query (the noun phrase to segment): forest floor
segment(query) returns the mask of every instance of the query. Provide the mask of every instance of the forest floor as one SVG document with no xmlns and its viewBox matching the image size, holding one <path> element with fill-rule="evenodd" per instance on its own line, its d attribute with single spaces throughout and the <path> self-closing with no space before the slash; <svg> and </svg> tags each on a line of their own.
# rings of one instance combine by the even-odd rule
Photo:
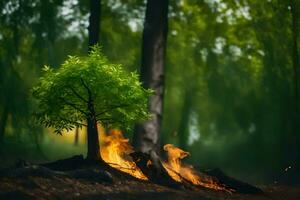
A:
<svg viewBox="0 0 300 200">
<path fill-rule="evenodd" d="M 25 180 L 17 179 L 2 179 L 0 186 L 0 200 L 13 199 L 19 200 L 26 199 L 24 200 L 38 199 L 36 200 L 49 199 L 63 200 L 72 199 L 86 199 L 90 200 L 95 199 L 102 200 L 141 200 L 145 199 L 154 200 L 164 199 L 181 200 L 197 199 L 200 200 L 204 199 L 227 200 L 266 200 L 270 199 L 275 200 L 300 200 L 300 188 L 295 187 L 277 186 L 275 187 L 271 186 L 263 188 L 266 193 L 265 195 L 234 194 L 230 194 L 219 192 L 205 190 L 196 192 L 194 191 L 180 190 L 176 190 L 161 186 L 149 183 L 142 183 L 135 181 L 125 181 L 112 184 L 103 184 L 95 182 L 79 180 L 67 178 L 62 178 L 48 179 L 36 177 L 29 177 Z"/>
<path fill-rule="evenodd" d="M 260 186 L 264 193 L 259 194 L 244 194 L 235 192 L 231 193 L 206 189 L 207 188 L 192 188 L 180 187 L 176 189 L 137 179 L 127 174 L 106 165 L 85 163 L 82 159 L 75 156 L 75 161 L 73 158 L 52 163 L 37 165 L 27 163 L 23 161 L 12 167 L 0 170 L 0 200 L 46 200 L 50 199 L 57 200 L 65 200 L 74 199 L 91 200 L 95 199 L 100 200 L 153 200 L 167 199 L 178 200 L 226 200 L 271 200 L 300 200 L 300 186 L 280 186 L 278 185 Z"/>
<path fill-rule="evenodd" d="M 50 169 L 42 166 L 32 165 L 27 165 L 19 167 L 6 169 L 0 171 L 0 200 L 44 200 L 48 199 L 59 200 L 79 199 L 86 200 L 91 200 L 95 199 L 100 200 L 153 200 L 167 199 L 178 200 L 194 200 L 192 199 L 204 200 L 208 199 L 215 200 L 294 200 L 300 200 L 300 186 L 281 186 L 277 185 L 260 187 L 264 193 L 262 194 L 253 194 L 229 193 L 200 188 L 196 190 L 187 189 L 182 187 L 175 189 L 145 181 L 139 180 L 121 172 L 111 169 L 101 169 L 96 166 L 66 171 L 59 171 Z"/>
</svg>

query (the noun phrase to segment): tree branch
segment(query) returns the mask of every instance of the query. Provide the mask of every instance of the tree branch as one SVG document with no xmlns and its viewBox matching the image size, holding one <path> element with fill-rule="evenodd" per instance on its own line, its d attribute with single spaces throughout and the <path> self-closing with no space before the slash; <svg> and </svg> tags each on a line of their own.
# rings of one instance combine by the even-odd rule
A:
<svg viewBox="0 0 300 200">
<path fill-rule="evenodd" d="M 89 101 L 85 99 L 77 92 L 76 93 L 76 89 L 75 91 L 74 88 L 72 86 L 68 85 L 69 88 L 78 98 L 87 103 Z"/>
<path fill-rule="evenodd" d="M 93 99 L 92 98 L 92 94 L 90 89 L 87 85 L 82 78 L 80 78 L 81 82 L 87 91 L 89 96 L 89 100 Z"/>
<path fill-rule="evenodd" d="M 65 104 L 70 106 L 74 108 L 76 110 L 77 110 L 83 114 L 87 116 L 89 114 L 87 113 L 83 110 L 78 107 L 79 106 L 75 104 L 67 101 L 67 100 L 61 97 L 58 99 L 61 99 Z"/>
</svg>

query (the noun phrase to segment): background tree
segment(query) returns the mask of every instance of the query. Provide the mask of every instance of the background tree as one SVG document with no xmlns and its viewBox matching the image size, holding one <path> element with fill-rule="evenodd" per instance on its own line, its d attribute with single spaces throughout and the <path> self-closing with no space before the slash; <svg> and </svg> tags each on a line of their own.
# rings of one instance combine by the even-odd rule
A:
<svg viewBox="0 0 300 200">
<path fill-rule="evenodd" d="M 88 34 L 89 42 L 88 41 L 89 48 L 90 48 L 95 45 L 99 42 L 100 26 L 101 8 L 101 0 L 90 0 L 90 8 L 89 25 L 88 30 L 89 36 Z"/>
<path fill-rule="evenodd" d="M 299 135 L 300 129 L 299 127 L 300 117 L 300 74 L 299 43 L 299 35 L 300 19 L 299 21 L 300 15 L 300 5 L 299 1 L 291 0 L 289 4 L 291 13 L 292 23 L 292 28 L 291 26 L 292 34 L 292 60 L 294 79 L 294 102 L 295 106 L 294 117 L 294 130 L 295 138 L 297 139 L 293 142 L 297 144 L 292 145 L 295 146 L 300 143 L 300 133 Z M 298 150 L 298 152 L 297 159 L 300 160 L 300 154 Z M 297 148 L 293 151 L 297 152 Z"/>
<path fill-rule="evenodd" d="M 142 57 L 140 74 L 142 83 L 145 88 L 150 88 L 154 90 L 155 94 L 149 98 L 149 110 L 152 114 L 152 119 L 141 124 L 136 125 L 134 136 L 134 144 L 137 149 L 143 152 L 147 152 L 151 150 L 159 150 L 160 131 L 162 119 L 164 88 L 164 80 L 165 58 L 167 41 L 168 21 L 168 0 L 148 0 L 147 2 L 142 45 Z"/>
<path fill-rule="evenodd" d="M 62 64 L 61 68 L 55 71 L 45 66 L 46 74 L 41 78 L 38 86 L 34 88 L 34 96 L 38 99 L 39 107 L 38 120 L 47 127 L 54 127 L 59 134 L 63 129 L 70 130 L 75 127 L 87 126 L 88 146 L 87 159 L 92 160 L 100 160 L 100 156 L 97 124 L 100 124 L 107 128 L 113 127 L 128 130 L 137 120 L 144 120 L 148 118 L 148 112 L 146 111 L 147 101 L 151 91 L 142 88 L 136 73 L 127 73 L 118 65 L 110 64 L 97 47 L 94 47 L 88 57 L 71 57 Z"/>
<path fill-rule="evenodd" d="M 64 29 L 60 26 L 65 22 L 57 13 L 59 8 L 63 3 L 60 1 L 49 2 L 43 1 L 17 1 L 2 1 L 0 4 L 0 25 L 1 29 L 0 38 L 0 88 L 1 92 L 0 103 L 0 148 L 5 147 L 5 143 L 16 142 L 21 143 L 23 134 L 28 136 L 30 142 L 36 145 L 38 152 L 40 152 L 38 141 L 44 133 L 40 128 L 30 123 L 30 111 L 34 108 L 34 104 L 30 101 L 28 93 L 33 83 L 28 77 L 35 77 L 35 63 L 40 62 L 42 57 L 44 62 L 50 63 L 54 63 L 52 51 L 54 42 L 57 40 Z M 5 136 L 7 132 L 10 137 Z M 48 48 L 45 48 L 46 44 Z"/>
<path fill-rule="evenodd" d="M 163 117 L 161 132 L 162 143 L 171 143 L 185 147 L 192 155 L 188 161 L 203 167 L 220 167 L 232 176 L 239 176 L 245 180 L 259 183 L 272 182 L 280 177 L 289 177 L 289 182 L 298 180 L 299 170 L 299 132 L 292 131 L 300 127 L 298 121 L 292 119 L 299 101 L 295 99 L 295 78 L 293 61 L 294 49 L 293 40 L 298 42 L 297 48 L 299 53 L 299 37 L 293 37 L 292 1 L 278 0 L 263 1 L 257 0 L 236 1 L 232 0 L 206 0 L 202 1 L 185 0 L 181 1 L 169 1 L 168 20 L 168 50 L 166 54 Z M 8 0 L 0 2 L 1 13 L 0 18 L 0 116 L 7 116 L 2 144 L 1 165 L 20 157 L 27 160 L 40 161 L 36 140 L 47 154 L 49 160 L 85 153 L 86 146 L 80 142 L 78 146 L 71 145 L 74 141 L 73 135 L 55 136 L 50 130 L 35 126 L 28 119 L 37 105 L 29 97 L 29 90 L 41 75 L 41 66 L 48 64 L 56 68 L 70 55 L 87 55 L 90 1 L 66 0 L 43 1 L 39 0 Z M 141 43 L 143 35 L 143 25 L 147 1 L 129 0 L 101 0 L 101 26 L 100 35 L 104 53 L 112 63 L 122 63 L 127 71 L 139 70 L 141 59 Z M 281 173 L 288 165 L 292 167 L 287 173 Z M 5 115 L 5 108 L 10 111 Z"/>
</svg>

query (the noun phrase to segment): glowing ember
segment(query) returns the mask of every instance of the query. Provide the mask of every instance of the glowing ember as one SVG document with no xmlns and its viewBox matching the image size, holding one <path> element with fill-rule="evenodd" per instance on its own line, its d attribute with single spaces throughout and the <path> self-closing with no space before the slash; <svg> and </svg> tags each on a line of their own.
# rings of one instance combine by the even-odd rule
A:
<svg viewBox="0 0 300 200">
<path fill-rule="evenodd" d="M 136 165 L 132 160 L 132 158 L 128 155 L 133 152 L 134 152 L 133 148 L 130 144 L 128 139 L 124 138 L 124 137 L 121 132 L 122 131 L 116 130 L 114 129 L 109 132 L 109 134 L 105 134 L 102 130 L 100 133 L 101 133 L 101 155 L 102 159 L 112 167 L 129 174 L 137 178 L 144 180 L 148 180 L 147 178 Z"/>
<path fill-rule="evenodd" d="M 199 185 L 208 188 L 216 190 L 220 190 L 229 192 L 233 192 L 230 190 L 225 187 L 212 178 L 208 176 L 201 176 L 201 178 L 193 168 L 193 166 L 181 164 L 181 160 L 184 158 L 190 155 L 190 153 L 182 150 L 170 144 L 166 144 L 163 149 L 167 152 L 168 158 L 167 162 L 163 162 L 163 165 L 165 169 L 166 169 L 168 173 L 175 181 L 180 182 L 187 181 L 195 185 Z"/>
</svg>

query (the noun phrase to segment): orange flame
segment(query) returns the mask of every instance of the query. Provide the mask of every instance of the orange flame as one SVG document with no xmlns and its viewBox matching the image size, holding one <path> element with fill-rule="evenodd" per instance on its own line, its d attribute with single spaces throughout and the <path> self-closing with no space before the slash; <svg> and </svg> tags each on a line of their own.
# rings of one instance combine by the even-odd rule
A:
<svg viewBox="0 0 300 200">
<path fill-rule="evenodd" d="M 109 132 L 109 134 L 105 134 L 104 131 L 100 131 L 101 136 L 101 156 L 104 161 L 112 167 L 129 174 L 137 178 L 144 180 L 148 180 L 147 178 L 136 165 L 135 163 L 129 155 L 130 153 L 134 152 L 133 148 L 130 144 L 128 139 L 124 138 L 124 137 L 121 131 L 114 129 Z"/>
<path fill-rule="evenodd" d="M 193 166 L 181 164 L 181 160 L 184 158 L 190 155 L 190 153 L 182 150 L 176 147 L 171 144 L 166 144 L 163 149 L 167 152 L 168 158 L 167 162 L 163 162 L 163 165 L 165 169 L 166 169 L 168 173 L 175 181 L 180 182 L 187 181 L 195 185 L 197 185 L 216 190 L 220 190 L 230 192 L 232 192 L 232 190 L 228 189 L 223 185 L 219 183 L 211 177 L 203 175 L 201 178 L 193 168 Z"/>
<path fill-rule="evenodd" d="M 101 139 L 101 149 L 100 153 L 103 160 L 112 167 L 129 174 L 137 178 L 144 180 L 148 180 L 148 179 L 137 166 L 135 162 L 134 162 L 129 154 L 135 152 L 129 141 L 130 140 L 124 137 L 121 131 L 114 129 L 107 134 L 103 130 L 99 130 Z M 193 184 L 216 190 L 226 191 L 231 193 L 233 190 L 227 188 L 211 177 L 204 175 L 200 177 L 197 173 L 192 166 L 180 163 L 182 159 L 190 155 L 190 153 L 182 150 L 170 144 L 166 144 L 163 149 L 167 152 L 168 158 L 167 162 L 161 162 L 168 173 L 175 181 L 180 182 L 187 181 Z M 151 160 L 149 160 L 147 164 L 151 164 Z"/>
</svg>

